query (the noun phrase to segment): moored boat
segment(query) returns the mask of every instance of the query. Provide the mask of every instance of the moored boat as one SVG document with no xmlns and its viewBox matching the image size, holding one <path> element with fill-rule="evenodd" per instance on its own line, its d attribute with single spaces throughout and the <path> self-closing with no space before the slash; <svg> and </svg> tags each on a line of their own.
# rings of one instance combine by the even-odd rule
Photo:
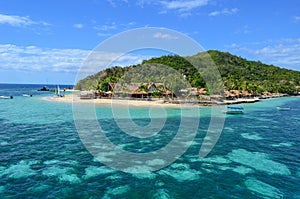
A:
<svg viewBox="0 0 300 199">
<path fill-rule="evenodd" d="M 223 110 L 223 113 L 228 114 L 243 114 L 244 112 L 244 108 L 240 106 L 229 106 L 228 105 L 227 110 Z"/>
<path fill-rule="evenodd" d="M 13 99 L 13 96 L 0 96 L 0 99 Z"/>
<path fill-rule="evenodd" d="M 60 89 L 59 84 L 55 90 L 54 88 L 54 96 L 57 97 L 64 97 L 65 91 L 65 88 L 63 91 L 64 92 L 62 95 L 61 92 L 63 90 Z"/>
<path fill-rule="evenodd" d="M 287 111 L 292 109 L 289 107 L 277 107 L 276 106 L 277 110 L 282 111 Z"/>
<path fill-rule="evenodd" d="M 32 94 L 25 94 L 21 95 L 24 97 L 32 97 Z"/>
<path fill-rule="evenodd" d="M 42 88 L 37 91 L 50 91 L 50 89 L 49 89 L 45 86 L 42 87 Z"/>
</svg>

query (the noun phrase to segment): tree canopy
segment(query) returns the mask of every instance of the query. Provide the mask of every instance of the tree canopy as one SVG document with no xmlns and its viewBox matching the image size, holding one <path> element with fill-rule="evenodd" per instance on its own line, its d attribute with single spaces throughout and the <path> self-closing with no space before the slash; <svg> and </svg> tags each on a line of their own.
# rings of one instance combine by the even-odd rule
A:
<svg viewBox="0 0 300 199">
<path fill-rule="evenodd" d="M 139 77 L 134 75 L 134 73 L 139 74 L 147 72 L 149 79 L 144 79 L 143 81 L 150 81 L 143 83 L 158 82 L 162 82 L 163 77 L 158 73 L 151 69 L 151 65 L 158 64 L 173 69 L 185 79 L 189 83 L 191 87 L 206 88 L 208 89 L 206 82 L 210 81 L 209 85 L 214 84 L 214 88 L 220 86 L 221 82 L 215 82 L 214 76 L 216 76 L 215 72 L 217 72 L 211 68 L 217 68 L 221 76 L 222 86 L 225 90 L 239 90 L 259 94 L 265 91 L 275 93 L 275 92 L 292 94 L 292 93 L 300 91 L 300 72 L 265 64 L 258 61 L 250 61 L 226 52 L 222 52 L 214 50 L 211 50 L 187 57 L 183 57 L 175 55 L 168 55 L 144 60 L 141 64 L 124 67 L 119 67 L 117 66 L 103 70 L 93 75 L 87 77 L 77 83 L 74 89 L 85 90 L 106 90 L 108 83 L 117 83 L 124 74 L 131 70 L 137 72 L 133 72 L 132 77 Z M 145 65 L 149 66 L 149 70 L 145 71 L 145 67 Z"/>
</svg>

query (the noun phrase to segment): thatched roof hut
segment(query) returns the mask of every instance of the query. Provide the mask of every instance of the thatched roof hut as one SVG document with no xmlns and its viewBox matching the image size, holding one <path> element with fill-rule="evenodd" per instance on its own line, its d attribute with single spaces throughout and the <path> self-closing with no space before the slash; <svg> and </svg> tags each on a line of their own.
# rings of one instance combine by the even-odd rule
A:
<svg viewBox="0 0 300 199">
<path fill-rule="evenodd" d="M 199 90 L 199 94 L 204 94 L 204 96 L 207 92 L 206 88 L 200 88 Z"/>
</svg>

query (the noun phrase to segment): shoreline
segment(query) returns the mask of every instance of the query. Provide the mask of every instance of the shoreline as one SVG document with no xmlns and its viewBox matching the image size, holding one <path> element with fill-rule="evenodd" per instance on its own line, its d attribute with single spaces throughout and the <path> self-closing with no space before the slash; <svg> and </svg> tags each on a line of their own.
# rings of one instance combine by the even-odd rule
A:
<svg viewBox="0 0 300 199">
<path fill-rule="evenodd" d="M 47 97 L 43 97 L 42 100 L 54 102 L 71 103 L 91 104 L 100 105 L 116 105 L 144 107 L 160 106 L 167 107 L 183 107 L 206 106 L 204 107 L 211 106 L 220 106 L 237 104 L 248 103 L 253 103 L 258 102 L 265 99 L 253 98 L 248 99 L 244 98 L 240 98 L 233 100 L 224 100 L 220 101 L 216 100 L 208 101 L 199 101 L 201 100 L 193 101 L 178 100 L 170 101 L 165 101 L 161 99 L 159 100 L 155 100 L 147 101 L 149 100 L 127 99 L 110 98 L 92 99 L 81 99 L 76 95 L 72 94 L 68 94 L 63 97 L 53 97 L 51 96 Z"/>
<path fill-rule="evenodd" d="M 72 94 L 61 97 L 43 97 L 42 100 L 54 102 L 71 103 L 91 104 L 100 105 L 111 105 L 128 106 L 147 107 L 157 106 L 172 107 L 179 107 L 184 105 L 180 104 L 164 103 L 163 100 L 148 101 L 136 100 L 116 99 L 108 99 L 110 98 L 104 99 L 81 99 L 77 96 L 73 96 Z"/>
</svg>

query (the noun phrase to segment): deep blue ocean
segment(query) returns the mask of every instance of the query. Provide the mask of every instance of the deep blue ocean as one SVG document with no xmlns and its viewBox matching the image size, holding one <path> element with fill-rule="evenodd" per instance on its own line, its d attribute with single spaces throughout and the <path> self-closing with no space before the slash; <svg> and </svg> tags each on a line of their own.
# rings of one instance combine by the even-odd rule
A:
<svg viewBox="0 0 300 199">
<path fill-rule="evenodd" d="M 198 107 L 201 114 L 200 124 L 193 142 L 186 152 L 174 162 L 168 166 L 157 171 L 145 173 L 135 174 L 123 172 L 109 167 L 95 159 L 82 142 L 75 126 L 71 103 L 55 102 L 44 99 L 54 94 L 50 92 L 42 92 L 36 91 L 44 85 L 20 85 L 0 84 L 0 96 L 13 96 L 13 99 L 0 99 L 0 198 L 121 198 L 218 198 L 300 198 L 300 97 L 288 97 L 269 99 L 252 104 L 243 104 L 245 112 L 243 115 L 227 115 L 221 135 L 217 143 L 210 153 L 203 159 L 199 158 L 199 151 L 210 122 L 210 107 Z M 177 108 L 167 108 L 168 117 L 164 127 L 161 132 L 153 137 L 138 139 L 133 139 L 127 135 L 116 125 L 109 106 L 96 106 L 95 111 L 104 130 L 111 141 L 129 151 L 141 153 L 156 150 L 165 145 L 173 139 L 179 127 L 181 110 Z M 147 113 L 149 109 L 145 107 L 135 107 L 130 111 L 136 123 L 145 126 L 150 120 Z M 276 106 L 292 107 L 290 111 L 277 111 Z M 32 94 L 32 97 L 24 97 L 23 94 Z M 60 89 L 68 86 L 60 84 Z M 49 85 L 50 89 L 56 87 Z"/>
</svg>

